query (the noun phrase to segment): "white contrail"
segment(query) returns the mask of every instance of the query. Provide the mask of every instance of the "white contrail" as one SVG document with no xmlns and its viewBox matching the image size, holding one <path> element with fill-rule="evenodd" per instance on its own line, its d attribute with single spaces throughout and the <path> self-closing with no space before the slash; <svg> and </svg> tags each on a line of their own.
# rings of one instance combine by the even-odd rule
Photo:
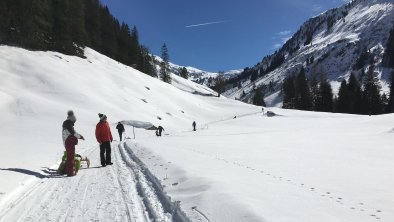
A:
<svg viewBox="0 0 394 222">
<path fill-rule="evenodd" d="M 224 20 L 220 21 L 216 21 L 204 23 L 197 24 L 185 26 L 187 28 L 202 26 L 210 25 L 215 24 L 226 23 L 232 21 L 230 20 Z"/>
</svg>

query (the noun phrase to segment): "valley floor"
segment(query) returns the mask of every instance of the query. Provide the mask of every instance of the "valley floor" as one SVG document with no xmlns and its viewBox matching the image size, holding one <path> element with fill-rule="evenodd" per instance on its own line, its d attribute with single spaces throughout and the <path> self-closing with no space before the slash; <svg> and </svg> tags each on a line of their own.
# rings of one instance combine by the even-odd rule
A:
<svg viewBox="0 0 394 222">
<path fill-rule="evenodd" d="M 92 161 L 91 169 L 82 169 L 76 177 L 63 177 L 54 173 L 56 167 L 45 168 L 19 192 L 0 207 L 0 221 L 189 221 L 255 221 L 294 222 L 317 221 L 322 222 L 375 221 L 391 221 L 394 216 L 394 198 L 392 190 L 394 186 L 394 162 L 392 114 L 374 117 L 292 111 L 271 108 L 278 116 L 268 117 L 257 112 L 223 119 L 213 122 L 200 124 L 195 132 L 190 129 L 175 131 L 167 128 L 163 137 L 156 137 L 152 131 L 136 130 L 136 139 L 128 139 L 123 143 L 113 142 L 113 166 L 99 167 L 99 149 L 97 145 L 85 150 L 82 154 L 90 157 Z M 132 129 L 126 128 L 129 136 Z"/>
</svg>

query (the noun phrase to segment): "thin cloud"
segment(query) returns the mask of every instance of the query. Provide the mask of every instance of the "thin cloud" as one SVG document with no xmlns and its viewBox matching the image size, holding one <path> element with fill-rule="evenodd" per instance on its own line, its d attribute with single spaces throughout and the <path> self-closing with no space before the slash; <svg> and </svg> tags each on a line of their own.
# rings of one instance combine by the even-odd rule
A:
<svg viewBox="0 0 394 222">
<path fill-rule="evenodd" d="M 285 31 L 278 32 L 277 35 L 282 36 L 286 36 L 290 34 L 292 32 L 289 30 L 283 30 Z"/>
<path fill-rule="evenodd" d="M 312 11 L 315 13 L 319 13 L 323 10 L 323 6 L 317 4 L 312 6 Z"/>
<path fill-rule="evenodd" d="M 278 49 L 279 48 L 285 43 L 292 37 L 292 31 L 290 30 L 285 30 L 277 33 L 275 35 L 272 39 L 274 39 L 276 42 L 273 46 L 274 49 Z"/>
<path fill-rule="evenodd" d="M 283 45 L 278 43 L 276 45 L 275 43 L 273 47 L 275 48 L 273 49 L 278 49 Z"/>
<path fill-rule="evenodd" d="M 185 26 L 185 28 L 189 28 L 203 26 L 212 25 L 216 24 L 227 23 L 233 20 L 222 20 L 220 21 L 215 21 L 204 23 L 196 24 Z"/>
</svg>

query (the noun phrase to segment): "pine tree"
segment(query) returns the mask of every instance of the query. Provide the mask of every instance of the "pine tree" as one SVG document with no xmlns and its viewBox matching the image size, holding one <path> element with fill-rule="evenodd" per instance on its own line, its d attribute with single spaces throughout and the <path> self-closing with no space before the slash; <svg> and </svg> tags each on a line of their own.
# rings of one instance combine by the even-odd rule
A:
<svg viewBox="0 0 394 222">
<path fill-rule="evenodd" d="M 381 97 L 382 107 L 382 113 L 389 113 L 388 100 L 388 98 L 386 94 L 384 92 Z"/>
<path fill-rule="evenodd" d="M 348 87 L 345 79 L 341 83 L 339 90 L 338 95 L 336 106 L 337 112 L 342 113 L 349 113 L 349 109 L 350 101 Z"/>
<path fill-rule="evenodd" d="M 253 101 L 252 101 L 254 105 L 261 106 L 266 106 L 265 104 L 264 97 L 264 93 L 262 91 L 262 87 L 258 87 L 255 91 L 255 93 L 253 97 Z"/>
<path fill-rule="evenodd" d="M 101 47 L 102 43 L 101 32 L 101 22 L 100 18 L 101 6 L 99 0 L 85 0 L 85 13 L 84 11 L 85 19 L 85 26 L 87 34 L 87 46 L 97 50 L 97 51 L 102 52 Z"/>
<path fill-rule="evenodd" d="M 394 111 L 394 71 L 392 71 L 391 74 L 391 78 L 390 89 L 388 103 L 388 111 L 389 113 L 393 113 Z"/>
<path fill-rule="evenodd" d="M 281 107 L 288 109 L 294 109 L 295 107 L 295 80 L 294 75 L 289 75 L 291 76 L 287 76 L 284 81 L 282 86 L 283 100 L 283 106 Z"/>
<path fill-rule="evenodd" d="M 68 21 L 68 16 L 69 6 L 70 2 L 66 0 L 59 0 L 57 1 L 53 1 L 54 9 L 54 18 L 53 41 L 53 50 L 66 54 L 71 55 L 75 54 L 74 46 L 71 35 L 71 25 Z"/>
<path fill-rule="evenodd" d="M 162 61 L 160 64 L 160 76 L 162 80 L 163 81 L 167 83 L 171 83 L 171 79 L 169 65 L 169 56 L 167 47 L 165 43 L 162 46 L 161 51 L 161 55 Z"/>
<path fill-rule="evenodd" d="M 155 65 L 154 56 L 150 54 L 150 52 L 148 48 L 144 46 L 140 46 L 140 48 L 142 56 L 142 68 L 140 71 L 149 75 L 149 76 L 156 77 L 157 77 L 157 73 Z"/>
<path fill-rule="evenodd" d="M 300 71 L 295 80 L 295 109 L 306 110 L 311 110 L 312 106 L 311 101 L 311 97 L 307 79 L 306 79 L 304 67 L 302 67 Z"/>
<path fill-rule="evenodd" d="M 78 1 L 74 1 L 70 2 L 69 7 L 67 11 L 67 17 L 68 21 L 66 22 L 70 24 L 70 31 L 71 37 L 73 44 L 76 44 L 77 46 L 74 45 L 77 55 L 82 56 L 83 56 L 84 52 L 83 49 L 86 45 L 87 41 L 87 33 L 85 27 L 85 20 L 84 1 L 80 0 L 76 0 Z"/>
<path fill-rule="evenodd" d="M 385 65 L 388 65 L 386 66 L 394 68 L 394 24 L 392 29 L 391 29 L 389 38 L 387 44 L 385 52 L 384 61 Z"/>
<path fill-rule="evenodd" d="M 333 111 L 333 95 L 331 86 L 329 82 L 325 79 L 324 79 L 320 82 L 319 89 L 318 98 L 316 107 L 316 111 L 331 112 Z"/>
<path fill-rule="evenodd" d="M 363 84 L 363 96 L 364 114 L 374 115 L 383 113 L 383 108 L 380 93 L 380 86 L 379 81 L 375 75 L 374 72 L 374 66 L 370 66 Z"/>
<path fill-rule="evenodd" d="M 10 23 L 10 19 L 11 15 L 9 14 L 10 10 L 9 10 L 7 5 L 7 1 L 0 1 L 0 40 L 0 44 L 6 44 L 8 41 L 9 29 L 11 28 Z"/>
<path fill-rule="evenodd" d="M 352 72 L 349 78 L 348 88 L 349 98 L 349 105 L 348 112 L 352 114 L 363 114 L 362 105 L 362 95 L 361 86 L 360 84 L 353 73 Z"/>
<path fill-rule="evenodd" d="M 52 1 L 48 0 L 31 0 L 30 10 L 31 14 L 30 16 L 31 20 L 29 21 L 25 21 L 28 25 L 24 39 L 26 37 L 25 46 L 31 49 L 40 50 L 46 51 L 46 50 L 50 49 L 51 45 L 51 39 L 53 27 Z"/>
<path fill-rule="evenodd" d="M 129 54 L 129 58 L 132 64 L 135 68 L 140 69 L 142 64 L 142 57 L 140 47 L 138 29 L 137 31 L 137 27 L 134 26 L 131 32 L 131 38 Z"/>
<path fill-rule="evenodd" d="M 119 47 L 117 51 L 116 58 L 116 60 L 124 64 L 128 64 L 131 65 L 131 61 L 129 59 L 130 39 L 130 30 L 128 25 L 122 22 L 120 30 L 117 37 L 117 44 Z"/>
<path fill-rule="evenodd" d="M 319 101 L 319 82 L 317 78 L 317 74 L 315 72 L 311 77 L 309 82 L 310 86 L 311 98 L 312 106 L 312 110 L 318 110 L 316 106 L 318 106 Z"/>
<path fill-rule="evenodd" d="M 116 30 L 116 22 L 117 22 L 110 13 L 108 8 L 106 5 L 105 7 L 100 9 L 100 37 L 101 39 L 100 52 L 107 56 L 111 58 L 115 58 L 116 55 L 118 50 L 118 46 L 116 36 L 117 31 Z"/>
<path fill-rule="evenodd" d="M 180 76 L 183 78 L 188 79 L 189 76 L 187 75 L 189 75 L 187 69 L 185 67 L 181 67 L 183 68 L 180 68 Z"/>
</svg>

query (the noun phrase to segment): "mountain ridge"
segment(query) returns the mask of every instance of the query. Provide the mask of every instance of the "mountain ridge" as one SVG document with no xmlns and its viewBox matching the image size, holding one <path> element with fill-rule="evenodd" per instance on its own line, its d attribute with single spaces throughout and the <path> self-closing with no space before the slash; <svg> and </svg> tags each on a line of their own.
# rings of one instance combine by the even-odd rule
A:
<svg viewBox="0 0 394 222">
<path fill-rule="evenodd" d="M 384 67 L 382 62 L 386 45 L 388 41 L 390 30 L 394 22 L 394 7 L 392 1 L 386 0 L 354 0 L 338 8 L 331 9 L 306 21 L 292 37 L 276 52 L 263 58 L 262 61 L 253 66 L 246 69 L 240 74 L 240 78 L 230 81 L 231 85 L 224 95 L 228 97 L 250 103 L 256 88 L 261 86 L 265 89 L 266 101 L 268 106 L 281 106 L 281 86 L 286 76 L 291 75 L 299 71 L 302 65 L 305 69 L 308 77 L 317 72 L 324 73 L 336 93 L 341 81 L 348 78 L 352 72 L 362 81 L 361 69 L 353 70 L 354 64 L 365 50 L 372 55 L 376 73 L 381 81 L 383 91 L 388 91 L 388 84 L 390 69 Z"/>
</svg>

